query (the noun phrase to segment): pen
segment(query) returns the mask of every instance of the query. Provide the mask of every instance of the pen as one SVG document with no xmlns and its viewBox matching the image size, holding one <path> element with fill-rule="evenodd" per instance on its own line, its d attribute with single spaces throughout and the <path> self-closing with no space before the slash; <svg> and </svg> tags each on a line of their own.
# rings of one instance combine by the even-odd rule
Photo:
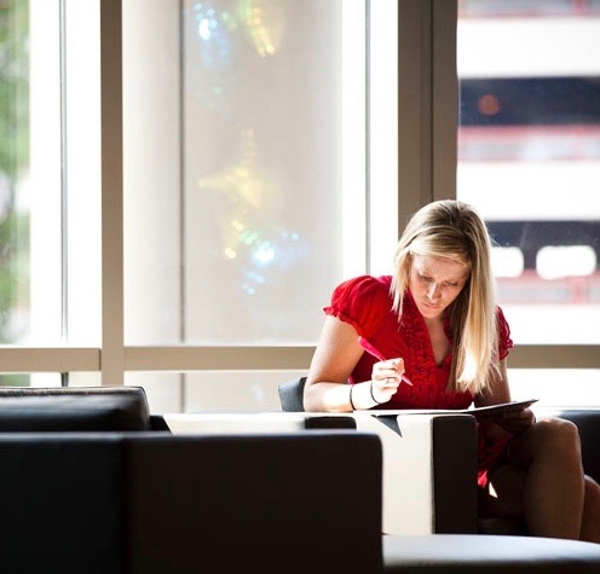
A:
<svg viewBox="0 0 600 574">
<path fill-rule="evenodd" d="M 380 351 L 379 351 L 368 341 L 363 337 L 359 335 L 359 342 L 363 348 L 370 354 L 374 357 L 381 361 L 387 360 Z M 414 384 L 403 374 L 401 377 L 402 381 L 411 386 Z"/>
</svg>

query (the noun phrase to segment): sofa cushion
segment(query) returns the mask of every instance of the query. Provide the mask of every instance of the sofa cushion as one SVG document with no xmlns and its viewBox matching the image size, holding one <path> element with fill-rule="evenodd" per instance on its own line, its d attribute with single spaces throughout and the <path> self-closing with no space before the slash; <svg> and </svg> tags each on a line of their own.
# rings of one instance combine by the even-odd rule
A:
<svg viewBox="0 0 600 574">
<path fill-rule="evenodd" d="M 411 574 L 517 574 L 534 572 L 541 574 L 597 574 L 600 570 L 600 545 L 589 542 L 548 538 L 504 535 L 483 536 L 479 535 L 438 534 L 426 536 L 384 536 L 383 545 L 384 551 L 384 573 Z"/>
<path fill-rule="evenodd" d="M 96 431 L 143 431 L 151 429 L 149 407 L 144 389 L 139 387 L 67 387 L 47 388 L 25 387 L 0 387 L 0 432 L 44 432 L 55 431 L 59 432 Z"/>
</svg>

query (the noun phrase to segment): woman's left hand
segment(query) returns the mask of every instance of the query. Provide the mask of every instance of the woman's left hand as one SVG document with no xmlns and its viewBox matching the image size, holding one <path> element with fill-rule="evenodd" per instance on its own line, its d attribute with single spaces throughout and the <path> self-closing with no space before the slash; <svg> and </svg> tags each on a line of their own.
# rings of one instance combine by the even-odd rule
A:
<svg viewBox="0 0 600 574">
<path fill-rule="evenodd" d="M 536 421 L 535 416 L 532 410 L 528 408 L 518 411 L 511 411 L 500 414 L 497 418 L 494 418 L 493 422 L 509 433 L 514 434 L 519 434 L 532 426 Z"/>
</svg>

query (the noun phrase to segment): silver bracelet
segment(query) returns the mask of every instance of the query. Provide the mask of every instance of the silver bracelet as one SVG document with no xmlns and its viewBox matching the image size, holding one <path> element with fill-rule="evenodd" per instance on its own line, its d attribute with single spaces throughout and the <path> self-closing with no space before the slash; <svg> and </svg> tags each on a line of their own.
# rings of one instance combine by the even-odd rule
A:
<svg viewBox="0 0 600 574">
<path fill-rule="evenodd" d="M 370 394 L 373 401 L 378 405 L 383 404 L 382 402 L 376 401 L 378 400 L 374 397 L 373 388 L 373 380 L 371 380 L 370 387 Z"/>
<path fill-rule="evenodd" d="M 349 396 L 349 401 L 351 408 L 353 411 L 356 410 L 353 400 L 353 392 L 354 384 L 352 384 L 350 385 Z"/>
</svg>

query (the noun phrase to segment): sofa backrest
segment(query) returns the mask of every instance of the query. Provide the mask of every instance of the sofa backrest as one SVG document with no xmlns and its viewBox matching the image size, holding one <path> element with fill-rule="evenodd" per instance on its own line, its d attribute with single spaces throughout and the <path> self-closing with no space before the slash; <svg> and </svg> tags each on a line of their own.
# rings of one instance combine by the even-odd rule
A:
<svg viewBox="0 0 600 574">
<path fill-rule="evenodd" d="M 278 392 L 281 404 L 282 410 L 286 412 L 304 412 L 303 397 L 304 388 L 306 381 L 306 377 L 301 377 L 296 379 L 290 380 L 280 384 L 278 387 Z"/>
<path fill-rule="evenodd" d="M 282 434 L 179 436 L 158 435 L 133 442 L 128 447 L 129 468 L 127 489 L 129 509 L 130 574 L 178 574 L 182 572 L 247 572 L 276 573 L 317 572 L 372 573 L 381 571 L 382 493 L 382 456 L 380 439 L 374 434 L 347 430 L 309 430 Z"/>
<path fill-rule="evenodd" d="M 148 402 L 144 389 L 140 387 L 66 387 L 48 388 L 26 387 L 0 387 L 0 432 L 53 432 L 104 431 L 150 431 L 152 426 Z"/>
<path fill-rule="evenodd" d="M 0 526 L 3 571 L 27 574 L 179 574 L 183 572 L 260 572 L 264 574 L 307 572 L 381 572 L 381 443 L 375 435 L 345 430 L 323 431 L 311 430 L 284 434 L 179 436 L 154 432 L 114 433 L 0 433 L 0 489 L 5 493 Z"/>
</svg>

